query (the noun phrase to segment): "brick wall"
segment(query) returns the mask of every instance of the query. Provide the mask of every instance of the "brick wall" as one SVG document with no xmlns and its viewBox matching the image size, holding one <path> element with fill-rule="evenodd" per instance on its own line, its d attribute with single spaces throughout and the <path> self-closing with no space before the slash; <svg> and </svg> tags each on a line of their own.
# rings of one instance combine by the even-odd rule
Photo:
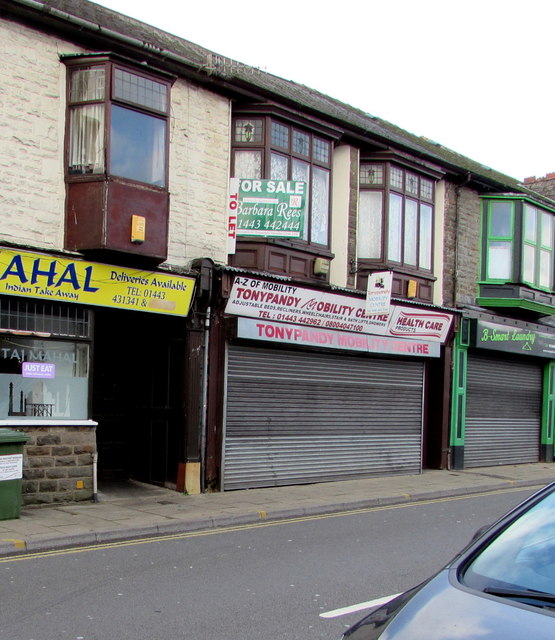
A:
<svg viewBox="0 0 555 640">
<path fill-rule="evenodd" d="M 531 189 L 548 198 L 555 199 L 555 173 L 548 173 L 547 175 L 541 178 L 529 177 L 524 180 L 524 184 L 527 188 Z"/>
<path fill-rule="evenodd" d="M 466 187 L 457 188 L 453 183 L 447 183 L 445 191 L 445 214 L 446 218 L 444 250 L 444 275 L 443 288 L 444 304 L 451 306 L 470 304 L 474 304 L 477 291 L 477 283 L 479 279 L 481 203 L 478 193 Z"/>
<path fill-rule="evenodd" d="M 19 427 L 15 425 L 17 429 L 25 433 L 30 439 L 24 447 L 24 453 L 22 491 L 24 504 L 50 504 L 90 500 L 93 495 L 93 454 L 96 450 L 95 426 L 31 426 Z"/>
</svg>

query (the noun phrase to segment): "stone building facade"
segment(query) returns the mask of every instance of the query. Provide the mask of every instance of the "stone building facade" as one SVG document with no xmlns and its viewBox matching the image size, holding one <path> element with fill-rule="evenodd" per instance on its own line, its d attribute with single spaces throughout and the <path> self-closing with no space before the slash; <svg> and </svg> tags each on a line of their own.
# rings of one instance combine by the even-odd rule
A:
<svg viewBox="0 0 555 640">
<path fill-rule="evenodd" d="M 25 449 L 23 487 L 28 504 L 88 500 L 103 479 L 135 479 L 190 492 L 321 481 L 504 461 L 507 449 L 518 449 L 510 460 L 550 459 L 553 446 L 552 411 L 536 396 L 529 428 L 513 445 L 511 433 L 498 434 L 473 376 L 507 365 L 518 379 L 521 364 L 532 385 L 542 371 L 549 389 L 552 363 L 547 353 L 491 355 L 491 345 L 477 342 L 477 332 L 511 326 L 514 335 L 534 331 L 542 337 L 551 335 L 553 283 L 543 272 L 530 280 L 530 265 L 504 263 L 509 247 L 516 257 L 528 215 L 548 225 L 555 203 L 547 196 L 445 148 L 295 83 L 219 58 L 209 50 L 83 0 L 0 0 L 0 38 L 9 46 L 0 74 L 4 123 L 0 130 L 0 221 L 0 425 L 24 431 L 31 438 Z M 520 231 L 512 236 L 494 235 L 491 222 L 514 220 Z M 148 146 L 138 146 L 133 123 L 150 132 Z M 528 256 L 544 254 L 552 249 L 529 239 Z M 369 302 L 379 300 L 388 281 L 387 309 Z M 287 224 L 266 205 L 278 200 Z M 521 443 L 541 436 L 541 447 L 523 447 Z"/>
</svg>

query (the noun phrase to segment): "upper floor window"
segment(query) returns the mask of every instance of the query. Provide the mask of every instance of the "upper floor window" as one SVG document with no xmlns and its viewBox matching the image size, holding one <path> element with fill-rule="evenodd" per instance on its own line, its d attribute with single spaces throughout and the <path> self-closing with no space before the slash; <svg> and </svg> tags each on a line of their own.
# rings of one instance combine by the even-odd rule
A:
<svg viewBox="0 0 555 640">
<path fill-rule="evenodd" d="M 484 233 L 485 239 L 483 267 L 483 277 L 486 281 L 523 283 L 532 287 L 549 290 L 553 289 L 554 234 L 555 231 L 553 213 L 520 199 L 508 198 L 486 199 L 484 209 Z"/>
<path fill-rule="evenodd" d="M 71 176 L 82 175 L 107 174 L 161 187 L 167 187 L 167 176 L 169 97 L 170 81 L 144 73 L 106 59 L 95 59 L 83 64 L 83 58 L 69 62 L 67 175 Z"/>
<path fill-rule="evenodd" d="M 302 181 L 306 183 L 309 203 L 308 214 L 305 219 L 302 240 L 312 243 L 327 246 L 329 242 L 329 230 L 331 155 L 332 148 L 330 140 L 314 133 L 267 117 L 258 117 L 240 116 L 233 121 L 233 143 L 232 176 L 239 178 Z"/>
<path fill-rule="evenodd" d="M 358 259 L 394 266 L 398 265 L 409 269 L 431 272 L 432 265 L 434 198 L 434 181 L 430 177 L 391 163 L 361 162 L 359 175 L 360 195 L 358 219 L 357 250 Z"/>
</svg>

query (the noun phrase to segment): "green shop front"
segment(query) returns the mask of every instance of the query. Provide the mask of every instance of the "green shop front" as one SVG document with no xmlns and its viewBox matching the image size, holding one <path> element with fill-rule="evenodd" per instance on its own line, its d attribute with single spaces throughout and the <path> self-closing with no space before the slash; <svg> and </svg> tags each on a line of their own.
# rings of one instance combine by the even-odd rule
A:
<svg viewBox="0 0 555 640">
<path fill-rule="evenodd" d="M 29 438 L 24 450 L 23 491 L 25 503 L 67 502 L 92 498 L 96 479 L 118 480 L 131 477 L 156 484 L 176 485 L 179 463 L 184 461 L 187 436 L 184 416 L 188 339 L 188 318 L 196 280 L 191 276 L 90 262 L 64 254 L 42 253 L 0 247 L 0 426 L 24 433 Z"/>
<path fill-rule="evenodd" d="M 461 324 L 455 345 L 451 422 L 451 466 L 457 469 L 487 466 L 553 461 L 554 421 L 554 388 L 555 329 L 546 324 L 537 324 L 478 312 L 474 314 L 467 313 Z"/>
</svg>

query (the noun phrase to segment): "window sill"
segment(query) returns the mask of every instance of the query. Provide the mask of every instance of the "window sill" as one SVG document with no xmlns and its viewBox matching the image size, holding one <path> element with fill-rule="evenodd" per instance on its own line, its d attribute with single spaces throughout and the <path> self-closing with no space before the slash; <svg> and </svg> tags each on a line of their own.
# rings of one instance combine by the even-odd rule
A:
<svg viewBox="0 0 555 640">
<path fill-rule="evenodd" d="M 516 308 L 544 315 L 551 315 L 555 314 L 555 296 L 554 294 L 537 290 L 518 284 L 479 284 L 479 296 L 476 301 L 480 306 L 496 308 Z"/>
<path fill-rule="evenodd" d="M 13 418 L 11 419 L 4 419 L 0 420 L 0 427 L 12 427 L 53 426 L 72 426 L 94 427 L 99 426 L 97 422 L 92 420 L 74 419 L 76 420 L 66 419 L 48 419 L 42 420 L 34 418 L 27 418 L 19 419 Z"/>
</svg>

